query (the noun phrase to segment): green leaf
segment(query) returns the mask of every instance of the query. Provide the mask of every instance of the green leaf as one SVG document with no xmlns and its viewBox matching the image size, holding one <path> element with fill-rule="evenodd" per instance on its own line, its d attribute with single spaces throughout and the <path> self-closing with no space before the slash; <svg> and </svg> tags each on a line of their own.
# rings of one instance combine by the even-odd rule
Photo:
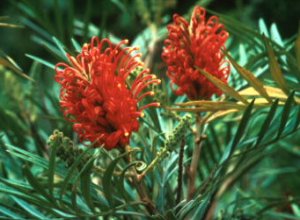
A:
<svg viewBox="0 0 300 220">
<path fill-rule="evenodd" d="M 250 120 L 251 114 L 255 100 L 254 98 L 253 101 L 249 104 L 244 113 L 242 118 L 235 135 L 233 139 L 230 144 L 226 147 L 222 157 L 220 163 L 221 164 L 228 160 L 236 148 L 239 142 L 245 133 L 246 128 Z"/>
<path fill-rule="evenodd" d="M 24 183 L 20 181 L 4 179 L 5 178 L 0 178 L 0 182 L 1 182 L 5 185 L 15 189 L 19 191 L 19 192 L 28 193 L 28 192 L 33 190 L 33 188 L 27 184 Z"/>
<path fill-rule="evenodd" d="M 263 139 L 263 138 L 266 134 L 273 119 L 276 112 L 276 108 L 277 110 L 279 100 L 277 98 L 272 105 L 268 114 L 264 122 L 258 135 L 258 137 L 256 142 L 255 147 L 257 147 Z"/>
<path fill-rule="evenodd" d="M 189 215 L 194 208 L 199 206 L 200 203 L 201 205 L 201 201 L 203 201 L 200 197 L 199 195 L 198 198 L 194 199 L 191 200 L 185 203 L 181 208 L 176 215 L 177 219 L 186 219 L 187 215 Z"/>
<path fill-rule="evenodd" d="M 42 46 L 49 52 L 56 57 L 60 59 L 65 57 L 64 56 L 64 54 L 62 57 L 61 51 L 56 47 L 58 46 L 53 45 L 52 41 L 50 44 L 48 41 L 37 36 L 33 36 L 32 39 L 33 41 Z"/>
<path fill-rule="evenodd" d="M 53 205 L 55 207 L 57 206 L 56 201 L 56 200 L 53 196 L 48 194 L 44 188 L 39 182 L 39 180 L 35 177 L 33 175 L 29 169 L 29 168 L 25 166 L 23 169 L 24 174 L 26 178 L 35 191 L 39 193 L 46 199 L 50 201 Z"/>
<path fill-rule="evenodd" d="M 12 211 L 7 208 L 4 208 L 6 207 L 0 205 L 0 213 L 1 213 L 10 218 L 11 219 L 22 219 L 23 217 L 18 214 L 14 211 Z M 1 215 L 0 217 L 1 219 Z"/>
<path fill-rule="evenodd" d="M 30 195 L 30 193 L 29 192 L 23 193 L 18 190 L 9 188 L 10 187 L 5 187 L 1 185 L 0 189 L 0 193 L 5 193 L 7 195 L 12 195 L 17 197 L 20 198 L 26 199 L 28 201 L 42 204 L 44 203 L 40 203 L 39 197 L 38 199 L 37 197 Z M 45 204 L 48 205 L 48 203 Z"/>
<path fill-rule="evenodd" d="M 46 169 L 48 168 L 48 163 L 44 158 L 37 156 L 37 155 L 30 152 L 26 150 L 20 149 L 22 148 L 16 147 L 14 146 L 9 144 L 5 144 L 5 146 L 7 146 L 9 152 L 15 156 L 19 157 L 20 158 L 25 161 L 27 161 L 36 165 L 40 167 L 42 167 Z"/>
<path fill-rule="evenodd" d="M 210 196 L 207 196 L 206 198 L 202 200 L 196 209 L 194 215 L 190 218 L 193 219 L 203 219 L 203 218 L 206 213 L 208 206 L 210 202 Z"/>
<path fill-rule="evenodd" d="M 293 126 L 293 131 L 297 130 L 300 123 L 300 105 L 298 105 L 298 110 L 296 118 L 294 128 Z"/>
<path fill-rule="evenodd" d="M 149 220 L 149 216 L 145 214 L 140 212 L 129 211 L 125 211 L 119 210 L 121 211 L 116 211 L 114 214 L 122 216 L 126 216 L 127 215 L 131 217 L 129 218 L 133 218 L 133 216 L 144 217 L 146 219 L 148 218 Z"/>
<path fill-rule="evenodd" d="M 72 187 L 71 192 L 71 201 L 72 207 L 75 211 L 78 216 L 80 213 L 80 209 L 78 208 L 77 199 L 77 187 Z"/>
<path fill-rule="evenodd" d="M 92 211 L 95 212 L 95 207 L 92 200 L 92 193 L 93 193 L 91 189 L 92 182 L 91 181 L 91 173 L 93 166 L 94 158 L 91 158 L 82 169 L 80 172 L 81 187 L 81 191 L 84 198 L 87 204 Z"/>
<path fill-rule="evenodd" d="M 280 138 L 281 135 L 284 130 L 284 129 L 289 118 L 290 112 L 292 107 L 294 103 L 294 97 L 295 91 L 293 91 L 289 96 L 285 104 L 283 109 L 282 116 L 280 123 L 279 130 L 278 128 L 277 138 Z"/>
<path fill-rule="evenodd" d="M 71 182 L 72 178 L 76 173 L 77 170 L 78 172 L 78 167 L 85 155 L 89 154 L 87 153 L 92 149 L 88 148 L 83 152 L 83 153 L 79 155 L 71 166 L 68 170 L 68 171 L 62 183 L 61 184 L 60 194 L 60 198 L 61 200 L 63 196 L 66 192 L 67 188 L 68 187 L 70 182 Z"/>
<path fill-rule="evenodd" d="M 76 51 L 76 52 L 80 53 L 81 51 L 81 47 L 77 41 L 73 38 L 71 40 L 72 44 Z"/>
<path fill-rule="evenodd" d="M 300 218 L 300 205 L 295 203 L 293 203 L 292 202 L 291 207 L 295 215 L 296 216 Z"/>
<path fill-rule="evenodd" d="M 274 23 L 272 23 L 271 28 L 271 39 L 275 42 L 282 47 L 284 47 L 284 42 L 283 42 L 279 32 L 276 24 Z"/>
<path fill-rule="evenodd" d="M 113 173 L 120 159 L 121 159 L 129 153 L 124 153 L 122 154 L 113 160 L 111 162 L 106 169 L 103 176 L 103 192 L 105 196 L 105 197 L 111 206 L 114 207 L 114 204 L 113 195 L 115 195 L 114 190 L 113 183 L 112 178 L 113 180 Z"/>
<path fill-rule="evenodd" d="M 65 46 L 61 43 L 63 42 L 59 41 L 56 37 L 54 37 L 52 38 L 54 42 L 57 46 L 61 52 L 62 55 L 65 59 L 66 62 L 68 60 L 66 55 L 67 53 L 64 48 Z"/>
<path fill-rule="evenodd" d="M 120 177 L 119 178 L 118 182 L 115 184 L 117 184 L 116 187 L 118 190 L 118 191 L 122 196 L 126 202 L 130 202 L 133 198 L 132 199 L 132 194 L 129 194 L 127 192 L 124 185 L 126 183 L 125 180 L 125 175 L 128 170 L 132 167 L 135 167 L 139 162 L 140 161 L 135 161 L 131 163 L 126 166 L 123 170 Z M 131 197 L 129 196 L 131 195 Z"/>
<path fill-rule="evenodd" d="M 21 199 L 18 198 L 13 196 L 14 197 L 12 197 L 14 201 L 28 213 L 34 217 L 38 218 L 39 219 L 51 219 L 49 218 L 42 213 L 36 208 L 30 204 Z"/>
<path fill-rule="evenodd" d="M 259 24 L 258 22 L 260 33 L 265 35 L 265 36 L 269 37 L 269 32 L 265 22 L 261 17 L 259 20 Z"/>
<path fill-rule="evenodd" d="M 56 156 L 58 148 L 58 146 L 56 143 L 51 149 L 51 151 L 49 161 L 48 178 L 49 193 L 52 195 L 53 195 L 54 177 L 55 173 L 56 161 L 57 156 Z"/>
<path fill-rule="evenodd" d="M 27 54 L 24 55 L 26 56 L 33 60 L 37 61 L 37 62 L 42 64 L 50 68 L 51 69 L 55 69 L 55 65 L 41 58 L 37 57 L 33 55 Z"/>
<path fill-rule="evenodd" d="M 288 94 L 288 88 L 284 78 L 283 75 L 281 68 L 276 58 L 275 53 L 271 45 L 270 46 L 270 41 L 264 36 L 263 35 L 263 39 L 265 43 L 266 48 L 268 53 L 270 70 L 271 73 L 273 78 L 275 81 L 286 94 Z"/>
</svg>

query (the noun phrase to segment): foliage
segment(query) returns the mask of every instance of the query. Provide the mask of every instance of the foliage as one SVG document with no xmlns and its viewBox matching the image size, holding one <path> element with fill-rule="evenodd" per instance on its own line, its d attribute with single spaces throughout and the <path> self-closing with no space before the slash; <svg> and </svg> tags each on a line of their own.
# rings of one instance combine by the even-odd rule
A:
<svg viewBox="0 0 300 220">
<path fill-rule="evenodd" d="M 163 41 L 166 36 L 166 26 L 171 20 L 171 11 L 176 9 L 176 1 L 122 1 L 116 0 L 95 2 L 90 0 L 86 2 L 83 16 L 76 14 L 77 1 L 41 1 L 24 0 L 11 2 L 11 6 L 19 11 L 21 24 L 16 26 L 31 30 L 33 43 L 44 50 L 43 55 L 25 52 L 30 69 L 25 73 L 11 57 L 1 51 L 0 64 L 1 90 L 0 125 L 1 129 L 0 152 L 0 219 L 23 219 L 27 218 L 42 219 L 185 219 L 300 219 L 299 163 L 300 107 L 300 32 L 289 39 L 282 39 L 275 23 L 268 27 L 262 18 L 257 29 L 248 26 L 227 14 L 209 11 L 219 16 L 231 35 L 225 54 L 233 69 L 227 85 L 210 73 L 198 68 L 199 72 L 224 92 L 223 96 L 207 100 L 189 100 L 185 97 L 177 97 L 171 91 L 160 56 Z M 66 53 L 76 54 L 91 36 L 109 37 L 115 43 L 126 36 L 128 26 L 138 23 L 131 36 L 132 45 L 140 47 L 146 65 L 163 81 L 156 89 L 155 99 L 161 103 L 161 108 L 146 110 L 139 131 L 133 135 L 129 148 L 107 151 L 102 148 L 97 149 L 89 148 L 90 143 L 80 143 L 68 122 L 64 120 L 59 107 L 59 87 L 54 81 L 54 65 L 60 61 L 67 62 Z M 200 159 L 196 165 L 194 190 L 190 188 L 193 153 L 198 146 Z M 15 24 L 6 23 L 7 18 L 0 17 L 0 28 L 16 28 Z M 114 20 L 120 23 L 109 26 L 116 9 L 121 15 Z M 190 10 L 195 4 L 209 6 L 211 1 L 199 1 L 188 6 Z M 93 3 L 100 7 L 98 15 L 94 15 Z M 101 18 L 94 23 L 97 16 Z"/>
</svg>

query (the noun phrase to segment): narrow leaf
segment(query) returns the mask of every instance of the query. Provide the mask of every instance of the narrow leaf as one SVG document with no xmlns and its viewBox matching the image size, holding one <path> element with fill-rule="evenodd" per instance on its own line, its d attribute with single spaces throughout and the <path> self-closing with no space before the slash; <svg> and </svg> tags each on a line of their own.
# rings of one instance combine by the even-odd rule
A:
<svg viewBox="0 0 300 220">
<path fill-rule="evenodd" d="M 278 131 L 277 138 L 280 138 L 281 135 L 284 130 L 285 127 L 289 117 L 291 109 L 294 103 L 294 96 L 295 92 L 293 91 L 289 96 L 283 109 L 282 113 L 282 117 L 280 123 L 280 125 Z"/>
<path fill-rule="evenodd" d="M 293 129 L 294 131 L 297 130 L 300 123 L 300 105 L 298 105 L 298 109 L 297 116 L 295 122 L 295 124 Z"/>
<path fill-rule="evenodd" d="M 25 166 L 23 169 L 24 174 L 26 178 L 35 191 L 39 193 L 45 198 L 50 201 L 55 207 L 56 205 L 56 200 L 52 196 L 48 194 L 44 188 L 39 182 L 33 175 L 29 169 L 29 168 Z"/>
<path fill-rule="evenodd" d="M 55 69 L 55 65 L 41 58 L 37 57 L 33 55 L 27 54 L 24 55 L 26 56 L 33 60 L 37 61 L 37 62 L 42 64 L 50 68 L 51 69 Z"/>
<path fill-rule="evenodd" d="M 0 205 L 0 213 L 1 213 L 10 218 L 11 219 L 21 219 L 23 218 L 14 211 L 12 211 Z M 0 216 L 1 219 L 3 217 L 1 216 Z"/>
<path fill-rule="evenodd" d="M 94 159 L 92 158 L 82 170 L 83 170 L 81 176 L 80 174 L 81 184 L 81 188 L 82 194 L 87 204 L 92 211 L 96 210 L 92 200 L 91 181 L 91 170 L 93 166 L 93 163 Z"/>
<path fill-rule="evenodd" d="M 246 128 L 250 120 L 251 114 L 251 112 L 253 108 L 254 102 L 256 100 L 253 100 L 248 106 L 245 111 L 242 118 L 235 135 L 233 139 L 229 145 L 227 146 L 225 150 L 222 158 L 220 162 L 221 163 L 222 163 L 228 160 L 233 153 L 237 146 L 239 142 L 245 133 Z"/>
<path fill-rule="evenodd" d="M 280 87 L 284 92 L 288 94 L 288 88 L 284 78 L 283 75 L 281 68 L 276 58 L 275 52 L 270 44 L 269 40 L 264 36 L 263 36 L 269 59 L 270 71 L 274 80 Z"/>
<path fill-rule="evenodd" d="M 110 205 L 114 206 L 113 195 L 114 194 L 112 178 L 113 178 L 113 173 L 117 165 L 117 164 L 121 158 L 122 158 L 127 154 L 121 154 L 121 155 L 114 159 L 108 166 L 103 176 L 103 192 Z"/>
<path fill-rule="evenodd" d="M 45 159 L 40 157 L 35 154 L 30 153 L 30 152 L 14 146 L 9 144 L 5 144 L 6 147 L 7 145 L 8 150 L 6 150 L 15 156 L 16 156 L 24 160 L 42 167 L 47 169 L 48 168 L 48 164 L 46 160 Z"/>
<path fill-rule="evenodd" d="M 20 76 L 34 82 L 34 80 L 26 74 L 17 66 L 13 63 L 6 59 L 0 57 L 0 64 L 10 69 L 15 73 L 16 73 Z"/>
<path fill-rule="evenodd" d="M 53 195 L 54 176 L 55 173 L 56 159 L 57 158 L 56 155 L 58 147 L 57 143 L 56 145 L 53 146 L 51 150 L 49 161 L 48 179 L 49 191 L 49 193 Z"/>
<path fill-rule="evenodd" d="M 216 86 L 221 90 L 227 95 L 236 99 L 246 104 L 248 104 L 248 101 L 243 97 L 236 91 L 231 87 L 216 77 L 209 73 L 203 70 L 198 67 L 194 67 L 198 70 L 209 80 Z"/>
<path fill-rule="evenodd" d="M 277 99 L 276 99 L 271 107 L 269 112 L 264 122 L 258 135 L 258 136 L 255 147 L 257 147 L 263 139 L 263 138 L 267 132 L 271 123 L 271 122 L 274 117 L 276 110 L 277 109 L 279 100 Z"/>
<path fill-rule="evenodd" d="M 277 88 L 269 86 L 264 86 L 265 89 L 268 94 L 269 97 L 281 100 L 285 100 L 289 97 L 279 88 Z M 239 92 L 242 96 L 259 97 L 260 95 L 253 87 L 249 87 L 245 89 L 244 89 Z"/>
<path fill-rule="evenodd" d="M 226 53 L 226 55 L 239 74 L 246 80 L 247 80 L 252 87 L 262 96 L 265 98 L 270 102 L 272 101 L 265 89 L 263 83 L 256 78 L 253 73 L 252 73 L 248 70 L 240 66 L 229 54 L 230 53 Z"/>
<path fill-rule="evenodd" d="M 28 203 L 23 200 L 20 199 L 16 197 L 13 197 L 13 200 L 28 213 L 33 216 L 39 219 L 50 219 L 34 207 Z"/>
<path fill-rule="evenodd" d="M 62 199 L 62 197 L 65 193 L 69 184 L 70 183 L 72 178 L 75 174 L 78 169 L 79 164 L 82 162 L 82 158 L 91 150 L 88 148 L 83 153 L 79 155 L 69 169 L 68 172 L 65 177 L 63 181 L 62 186 L 60 192 L 60 199 Z"/>
<path fill-rule="evenodd" d="M 71 40 L 72 44 L 76 51 L 76 52 L 80 53 L 81 51 L 81 47 L 77 41 L 73 38 Z"/>
<path fill-rule="evenodd" d="M 54 37 L 52 38 L 55 43 L 61 52 L 63 57 L 67 58 L 67 55 L 66 57 L 67 52 L 65 51 L 64 46 L 61 41 L 60 41 L 56 38 Z"/>
<path fill-rule="evenodd" d="M 123 197 L 126 202 L 130 202 L 132 200 L 129 195 L 126 191 L 124 184 L 125 184 L 125 175 L 128 170 L 132 167 L 136 166 L 139 162 L 140 161 L 135 161 L 131 163 L 124 168 L 119 179 L 117 183 L 117 188 L 119 192 Z"/>
</svg>

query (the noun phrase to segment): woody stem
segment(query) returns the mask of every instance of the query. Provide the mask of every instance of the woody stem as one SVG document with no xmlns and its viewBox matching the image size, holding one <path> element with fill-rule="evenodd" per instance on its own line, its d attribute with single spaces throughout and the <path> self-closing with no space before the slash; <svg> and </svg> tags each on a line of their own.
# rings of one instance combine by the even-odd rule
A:
<svg viewBox="0 0 300 220">
<path fill-rule="evenodd" d="M 196 190 L 195 183 L 196 182 L 197 168 L 198 166 L 201 153 L 202 145 L 201 135 L 202 131 L 202 127 L 201 116 L 199 115 L 197 115 L 196 127 L 195 140 L 195 147 L 193 152 L 191 164 L 188 173 L 189 178 L 188 187 L 188 200 L 192 199 Z"/>
</svg>

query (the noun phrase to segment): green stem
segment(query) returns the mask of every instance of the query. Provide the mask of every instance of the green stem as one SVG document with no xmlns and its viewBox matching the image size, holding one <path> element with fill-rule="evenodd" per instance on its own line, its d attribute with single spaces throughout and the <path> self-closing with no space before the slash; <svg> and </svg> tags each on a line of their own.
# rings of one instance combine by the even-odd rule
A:
<svg viewBox="0 0 300 220">
<path fill-rule="evenodd" d="M 178 164 L 178 181 L 176 203 L 177 204 L 179 203 L 181 199 L 182 190 L 182 186 L 183 170 L 183 166 L 184 150 L 185 144 L 185 140 L 183 137 L 182 142 L 180 148 Z"/>
<path fill-rule="evenodd" d="M 139 180 L 138 175 L 135 168 L 132 169 L 133 175 L 133 177 L 132 178 L 134 186 L 135 186 L 141 200 L 141 201 L 145 203 L 145 206 L 150 215 L 154 214 L 156 209 L 153 203 L 148 194 L 146 187 L 143 182 Z M 132 161 L 131 154 L 129 153 L 127 159 L 129 164 Z M 130 147 L 128 144 L 125 148 L 126 153 L 127 152 L 130 152 Z"/>
<path fill-rule="evenodd" d="M 157 154 L 156 156 L 143 172 L 136 177 L 138 177 L 138 181 L 141 181 L 149 171 L 153 170 L 153 169 L 158 162 L 162 159 L 168 155 L 169 150 L 166 146 L 160 150 Z"/>
</svg>

